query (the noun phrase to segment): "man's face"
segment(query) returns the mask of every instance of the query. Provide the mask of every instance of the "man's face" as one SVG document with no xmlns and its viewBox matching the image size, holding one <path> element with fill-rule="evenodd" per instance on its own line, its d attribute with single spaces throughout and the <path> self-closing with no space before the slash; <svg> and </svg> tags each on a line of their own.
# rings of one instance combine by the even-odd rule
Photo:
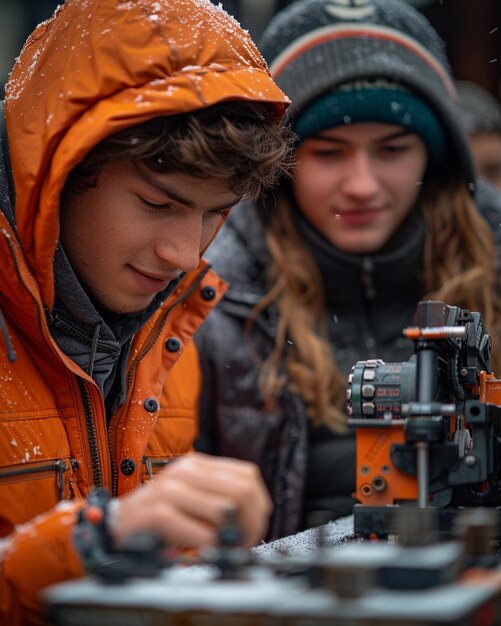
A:
<svg viewBox="0 0 501 626">
<path fill-rule="evenodd" d="M 300 209 L 313 225 L 334 245 L 343 251 L 362 254 L 376 252 L 386 243 L 408 215 L 417 199 L 427 162 L 426 147 L 418 135 L 410 133 L 403 127 L 378 123 L 359 123 L 323 131 L 317 136 L 303 141 L 297 149 L 294 176 L 294 193 Z"/>
<path fill-rule="evenodd" d="M 210 242 L 220 224 L 224 210 L 240 200 L 221 179 L 203 179 L 180 173 L 157 173 L 126 160 L 120 160 L 105 165 L 99 175 L 96 186 L 82 193 L 71 195 L 61 211 L 61 242 L 75 272 L 84 285 L 89 295 L 105 308 L 118 313 L 131 313 L 145 309 L 157 294 L 182 273 L 195 269 L 199 263 L 201 253 Z"/>
</svg>

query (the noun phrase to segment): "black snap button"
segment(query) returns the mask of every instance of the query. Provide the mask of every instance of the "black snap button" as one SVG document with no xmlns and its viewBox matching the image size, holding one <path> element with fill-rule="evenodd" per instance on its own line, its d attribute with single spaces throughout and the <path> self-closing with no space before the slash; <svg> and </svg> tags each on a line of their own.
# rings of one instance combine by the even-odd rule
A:
<svg viewBox="0 0 501 626">
<path fill-rule="evenodd" d="M 216 290 L 211 286 L 206 286 L 202 288 L 201 293 L 203 299 L 207 301 L 210 301 L 214 299 L 216 295 Z"/>
<path fill-rule="evenodd" d="M 143 406 L 144 408 L 147 412 L 153 413 L 157 411 L 159 407 L 159 405 L 156 399 L 154 398 L 149 397 L 144 400 Z"/>
<path fill-rule="evenodd" d="M 176 352 L 180 349 L 181 345 L 180 341 L 176 338 L 174 337 L 172 337 L 168 339 L 167 340 L 165 344 L 166 348 L 169 352 Z"/>
<path fill-rule="evenodd" d="M 135 470 L 136 466 L 135 462 L 131 459 L 127 458 L 121 462 L 120 467 L 121 471 L 125 476 L 129 476 L 133 474 Z"/>
</svg>

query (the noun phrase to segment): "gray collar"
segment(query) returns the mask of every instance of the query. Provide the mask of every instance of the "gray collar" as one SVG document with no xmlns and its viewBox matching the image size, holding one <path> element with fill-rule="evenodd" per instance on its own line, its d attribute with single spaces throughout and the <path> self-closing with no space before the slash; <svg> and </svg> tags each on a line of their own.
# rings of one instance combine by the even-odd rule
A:
<svg viewBox="0 0 501 626">
<path fill-rule="evenodd" d="M 49 327 L 51 334 L 63 352 L 68 356 L 93 378 L 106 396 L 112 386 L 119 358 L 125 347 L 127 351 L 131 338 L 148 320 L 172 291 L 179 281 L 172 281 L 166 289 L 157 295 L 147 309 L 130 315 L 110 315 L 99 311 L 90 299 L 76 276 L 62 247 L 59 243 L 56 249 L 54 264 L 55 298 L 54 307 L 49 317 Z"/>
</svg>

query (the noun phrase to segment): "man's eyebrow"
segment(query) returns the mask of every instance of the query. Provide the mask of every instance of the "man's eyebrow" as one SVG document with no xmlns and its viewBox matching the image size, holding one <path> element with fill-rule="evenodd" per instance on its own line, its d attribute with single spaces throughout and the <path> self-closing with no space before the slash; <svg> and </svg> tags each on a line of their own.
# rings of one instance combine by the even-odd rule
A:
<svg viewBox="0 0 501 626">
<path fill-rule="evenodd" d="M 379 142 L 384 141 L 388 141 L 401 138 L 411 134 L 416 134 L 408 129 L 405 128 L 381 137 L 376 140 Z M 347 140 L 342 138 L 333 137 L 326 135 L 319 134 L 311 138 L 314 140 L 319 140 L 332 143 L 344 144 L 351 143 Z"/>
<path fill-rule="evenodd" d="M 166 183 L 156 179 L 143 169 L 140 174 L 143 181 L 154 190 L 166 196 L 170 199 L 194 209 L 194 203 L 189 199 L 183 196 Z"/>
<path fill-rule="evenodd" d="M 195 208 L 193 201 L 188 198 L 184 197 L 170 186 L 164 182 L 158 181 L 147 172 L 142 170 L 141 177 L 148 185 L 169 198 L 169 199 L 189 207 L 190 208 Z M 239 197 L 233 201 L 222 206 L 206 209 L 206 212 L 215 212 L 230 208 L 238 203 L 242 199 Z"/>
<path fill-rule="evenodd" d="M 226 209 L 228 209 L 234 206 L 240 202 L 243 199 L 239 197 L 233 201 L 222 206 L 215 207 L 205 210 L 208 212 L 217 212 L 222 211 Z"/>
</svg>

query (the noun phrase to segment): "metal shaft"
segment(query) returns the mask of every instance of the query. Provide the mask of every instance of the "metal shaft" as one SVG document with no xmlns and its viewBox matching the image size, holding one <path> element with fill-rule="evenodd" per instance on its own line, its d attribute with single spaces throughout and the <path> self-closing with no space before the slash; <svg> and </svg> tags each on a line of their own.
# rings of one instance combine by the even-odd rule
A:
<svg viewBox="0 0 501 626">
<path fill-rule="evenodd" d="M 431 402 L 435 399 L 437 380 L 437 362 L 438 358 L 435 349 L 420 349 L 417 353 L 417 398 L 418 402 Z"/>
<path fill-rule="evenodd" d="M 428 504 L 429 467 L 429 446 L 427 442 L 421 442 L 416 442 L 417 456 L 417 470 L 418 492 L 418 508 L 426 508 Z"/>
<path fill-rule="evenodd" d="M 437 380 L 437 367 L 438 357 L 436 351 L 432 348 L 425 348 L 423 345 L 417 354 L 417 390 L 418 402 L 429 403 L 435 399 Z M 417 454 L 418 508 L 426 508 L 428 504 L 429 474 L 429 444 L 425 441 L 416 442 Z"/>
</svg>

